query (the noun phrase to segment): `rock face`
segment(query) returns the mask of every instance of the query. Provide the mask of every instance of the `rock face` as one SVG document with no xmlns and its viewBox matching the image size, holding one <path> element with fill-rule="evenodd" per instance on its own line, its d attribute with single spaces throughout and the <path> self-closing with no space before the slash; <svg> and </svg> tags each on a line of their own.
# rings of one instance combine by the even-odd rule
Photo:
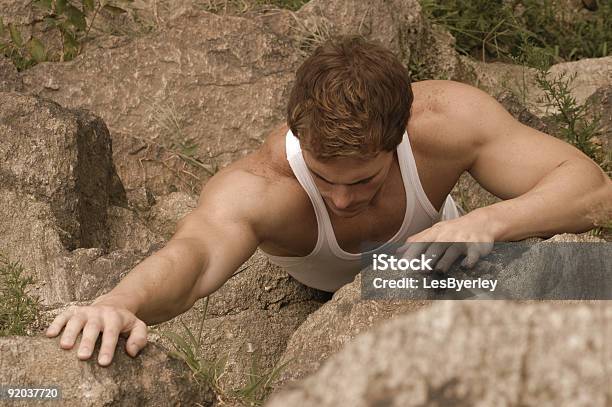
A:
<svg viewBox="0 0 612 407">
<path fill-rule="evenodd" d="M 491 302 L 470 301 L 440 303 L 419 312 L 397 318 L 359 337 L 327 361 L 317 373 L 271 398 L 267 407 L 302 406 L 399 406 L 403 407 L 428 405 L 449 406 L 480 406 L 503 405 L 544 406 L 606 406 L 612 396 L 612 380 L 608 373 L 612 367 L 612 355 L 608 345 L 611 333 L 612 307 L 605 302 L 570 304 Z"/>
<path fill-rule="evenodd" d="M 105 125 L 99 118 L 86 111 L 65 109 L 51 101 L 27 95 L 0 92 L 0 230 L 0 249 L 12 259 L 20 261 L 38 281 L 46 283 L 39 293 L 47 303 L 71 300 L 69 294 L 63 291 L 71 277 L 54 268 L 54 259 L 58 256 L 69 256 L 68 251 L 80 248 L 98 247 L 104 250 L 110 246 L 107 212 L 116 195 L 115 172 L 112 163 L 111 141 Z"/>
<path fill-rule="evenodd" d="M 0 92 L 21 91 L 23 87 L 23 84 L 21 79 L 17 72 L 16 68 L 10 60 L 2 55 L 0 55 Z"/>
<path fill-rule="evenodd" d="M 182 361 L 170 357 L 158 347 L 150 344 L 135 358 L 128 356 L 124 350 L 126 341 L 120 338 L 113 362 L 109 367 L 101 367 L 97 363 L 98 344 L 91 360 L 81 362 L 76 355 L 76 348 L 67 351 L 60 348 L 58 338 L 51 339 L 43 337 L 0 337 L 0 379 L 4 385 L 17 385 L 25 387 L 56 386 L 61 390 L 61 406 L 162 406 L 194 405 L 211 406 L 214 399 L 212 391 L 207 388 L 199 387 L 192 378 L 190 371 Z"/>
<path fill-rule="evenodd" d="M 107 247 L 109 238 L 105 235 L 107 223 L 106 212 L 109 205 L 113 172 L 111 144 L 108 130 L 100 119 L 83 110 L 68 110 L 52 102 L 29 96 L 12 93 L 0 93 L 0 155 L 2 188 L 9 189 L 21 194 L 26 194 L 48 205 L 58 229 L 60 239 L 64 247 L 71 249 L 79 247 Z"/>
</svg>

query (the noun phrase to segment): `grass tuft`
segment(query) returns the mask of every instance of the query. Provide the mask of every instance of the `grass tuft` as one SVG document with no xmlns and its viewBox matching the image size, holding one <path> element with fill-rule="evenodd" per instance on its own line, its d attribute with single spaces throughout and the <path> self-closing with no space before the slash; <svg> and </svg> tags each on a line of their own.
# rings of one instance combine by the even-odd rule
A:
<svg viewBox="0 0 612 407">
<path fill-rule="evenodd" d="M 40 320 L 40 310 L 41 306 L 39 297 L 29 294 L 29 286 L 34 284 L 34 278 L 24 276 L 24 269 L 22 265 L 17 262 L 12 262 L 4 255 L 0 254 L 0 336 L 19 335 L 27 335 L 31 334 L 31 330 Z"/>
</svg>

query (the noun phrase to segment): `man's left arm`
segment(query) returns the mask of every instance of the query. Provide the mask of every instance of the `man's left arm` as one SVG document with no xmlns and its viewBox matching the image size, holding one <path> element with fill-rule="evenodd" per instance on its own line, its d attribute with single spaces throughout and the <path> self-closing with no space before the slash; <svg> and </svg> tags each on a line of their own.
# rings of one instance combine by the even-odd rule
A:
<svg viewBox="0 0 612 407">
<path fill-rule="evenodd" d="M 463 108 L 466 120 L 464 130 L 470 132 L 476 139 L 475 159 L 468 170 L 480 185 L 504 201 L 473 211 L 473 215 L 487 219 L 493 229 L 494 241 L 514 241 L 533 236 L 547 237 L 561 232 L 581 233 L 593 228 L 598 223 L 610 220 L 612 212 L 612 182 L 597 164 L 575 147 L 559 139 L 524 125 L 516 120 L 493 98 L 477 89 L 467 87 L 473 99 Z"/>
<path fill-rule="evenodd" d="M 442 136 L 431 138 L 440 140 L 450 137 L 443 148 L 451 147 L 449 159 L 458 156 L 467 157 L 464 170 L 469 172 L 481 186 L 504 201 L 489 206 L 476 209 L 461 217 L 436 223 L 432 227 L 410 237 L 406 242 L 477 242 L 514 241 L 533 236 L 546 237 L 565 232 L 576 233 L 587 231 L 603 221 L 609 221 L 612 210 L 612 182 L 596 163 L 576 148 L 566 142 L 522 124 L 512 117 L 495 99 L 479 89 L 461 83 L 449 81 L 435 81 L 443 89 L 436 101 L 436 109 L 439 113 L 435 133 Z"/>
</svg>

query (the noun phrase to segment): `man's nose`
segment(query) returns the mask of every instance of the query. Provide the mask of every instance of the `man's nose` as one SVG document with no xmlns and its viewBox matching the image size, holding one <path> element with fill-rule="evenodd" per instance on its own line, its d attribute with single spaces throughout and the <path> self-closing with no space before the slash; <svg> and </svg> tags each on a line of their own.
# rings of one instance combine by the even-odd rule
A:
<svg viewBox="0 0 612 407">
<path fill-rule="evenodd" d="M 351 194 L 347 186 L 336 186 L 333 190 L 331 196 L 332 201 L 335 207 L 339 209 L 344 209 L 348 207 L 351 203 L 352 199 Z"/>
</svg>

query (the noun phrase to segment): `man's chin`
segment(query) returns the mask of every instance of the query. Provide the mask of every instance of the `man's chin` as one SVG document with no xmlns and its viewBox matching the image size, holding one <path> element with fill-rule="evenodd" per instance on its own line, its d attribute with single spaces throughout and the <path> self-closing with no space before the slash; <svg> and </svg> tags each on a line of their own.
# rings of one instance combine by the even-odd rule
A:
<svg viewBox="0 0 612 407">
<path fill-rule="evenodd" d="M 358 208 L 350 210 L 340 210 L 333 208 L 332 211 L 336 216 L 344 218 L 350 218 L 358 215 L 364 211 L 366 207 L 358 207 Z"/>
</svg>

